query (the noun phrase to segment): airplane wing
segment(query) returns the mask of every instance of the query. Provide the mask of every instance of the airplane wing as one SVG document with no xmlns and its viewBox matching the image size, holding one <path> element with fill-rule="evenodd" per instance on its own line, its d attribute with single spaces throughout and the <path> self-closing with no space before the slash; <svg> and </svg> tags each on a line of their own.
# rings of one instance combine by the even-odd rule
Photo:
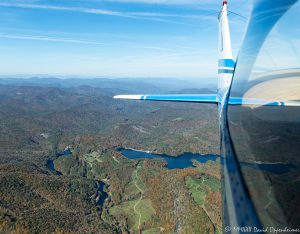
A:
<svg viewBox="0 0 300 234">
<path fill-rule="evenodd" d="M 300 101 L 293 101 L 273 100 L 254 98 L 247 98 L 233 97 L 229 97 L 228 104 L 231 105 L 248 105 L 256 107 L 265 106 L 283 106 L 281 107 L 288 106 L 296 106 L 294 107 L 300 106 Z"/>
<path fill-rule="evenodd" d="M 114 96 L 114 99 L 140 100 L 151 101 L 162 101 L 183 102 L 206 103 L 218 104 L 219 99 L 218 95 L 210 94 L 196 94 L 188 95 L 182 94 L 184 95 L 120 95 Z M 271 100 L 252 98 L 230 97 L 228 101 L 228 105 L 248 105 L 257 107 L 258 106 L 300 106 L 300 101 L 289 101 Z"/>
<path fill-rule="evenodd" d="M 188 95 L 184 94 L 182 95 L 120 95 L 114 96 L 114 99 L 120 99 L 139 100 L 159 101 L 165 101 L 182 102 L 186 102 L 205 103 L 212 103 L 216 104 L 218 103 L 218 99 L 217 95 L 206 94 L 200 95 L 197 94 L 193 95 Z"/>
</svg>

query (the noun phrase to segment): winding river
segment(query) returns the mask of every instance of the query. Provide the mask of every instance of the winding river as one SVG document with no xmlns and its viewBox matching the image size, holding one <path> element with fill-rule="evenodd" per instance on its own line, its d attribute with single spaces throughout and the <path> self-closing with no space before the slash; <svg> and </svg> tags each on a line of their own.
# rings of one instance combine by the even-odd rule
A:
<svg viewBox="0 0 300 234">
<path fill-rule="evenodd" d="M 104 202 L 108 197 L 108 195 L 104 190 L 106 186 L 106 185 L 104 182 L 100 181 L 96 181 L 98 184 L 97 199 L 97 203 L 101 208 L 101 213 L 102 211 Z M 54 162 L 54 160 L 47 160 L 46 165 L 48 169 L 55 173 L 55 174 L 60 176 L 63 175 L 60 171 L 56 170 Z M 56 159 L 63 156 L 65 157 L 68 156 L 72 156 L 72 153 L 70 149 L 68 148 L 66 149 L 65 149 L 63 153 L 57 153 L 56 155 Z"/>
<path fill-rule="evenodd" d="M 58 171 L 55 169 L 54 160 L 47 160 L 46 165 L 49 170 L 57 174 L 57 175 L 61 175 L 63 174 L 59 171 Z M 57 153 L 56 155 L 56 159 L 62 156 L 71 156 L 72 154 L 71 150 L 68 148 L 64 150 L 63 153 Z"/>
</svg>

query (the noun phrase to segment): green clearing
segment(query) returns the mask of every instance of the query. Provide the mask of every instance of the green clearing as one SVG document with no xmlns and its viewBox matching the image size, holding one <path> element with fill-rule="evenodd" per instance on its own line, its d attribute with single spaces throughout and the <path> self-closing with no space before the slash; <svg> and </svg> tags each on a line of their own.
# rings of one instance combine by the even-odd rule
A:
<svg viewBox="0 0 300 234">
<path fill-rule="evenodd" d="M 159 228 L 150 228 L 152 229 L 143 230 L 143 234 L 156 234 L 161 233 L 161 229 Z"/>
<path fill-rule="evenodd" d="M 214 192 L 216 192 L 220 190 L 221 188 L 221 184 L 219 180 L 213 177 L 207 177 L 203 182 L 203 184 L 207 186 Z"/>
<path fill-rule="evenodd" d="M 132 176 L 134 184 L 139 188 L 142 190 L 145 190 L 146 186 L 140 178 L 139 175 L 139 171 L 144 169 L 139 165 L 138 165 L 135 171 L 134 171 Z"/>
<path fill-rule="evenodd" d="M 152 207 L 150 199 L 143 199 L 144 190 L 146 186 L 140 178 L 139 175 L 139 171 L 143 169 L 139 164 L 134 172 L 133 170 L 132 179 L 133 179 L 130 183 L 126 185 L 125 190 L 125 194 L 128 196 L 133 195 L 140 194 L 140 198 L 136 200 L 125 202 L 121 204 L 110 209 L 110 214 L 116 217 L 124 216 L 128 218 L 128 222 L 130 230 L 136 230 L 144 223 L 148 221 L 155 212 L 154 208 Z"/>
<path fill-rule="evenodd" d="M 186 180 L 186 185 L 190 192 L 193 198 L 198 205 L 204 205 L 205 200 L 206 196 L 210 191 L 215 192 L 219 191 L 221 187 L 220 181 L 213 177 L 205 177 L 198 179 L 190 177 L 187 177 Z"/>
<path fill-rule="evenodd" d="M 117 218 L 121 216 L 125 216 L 128 218 L 128 222 L 130 230 L 138 230 L 139 220 L 139 215 L 134 212 L 134 207 L 136 203 L 137 203 L 139 199 L 133 201 L 125 202 L 117 206 L 110 208 L 110 214 L 116 217 Z M 144 199 L 139 202 L 136 208 L 141 214 L 141 223 L 147 222 L 155 212 L 155 211 L 151 204 L 151 200 L 149 199 Z"/>
<path fill-rule="evenodd" d="M 101 155 L 97 152 L 93 152 L 89 154 L 85 154 L 84 157 L 85 161 L 89 164 L 91 164 L 95 161 L 100 163 L 103 161 L 100 159 Z"/>
<path fill-rule="evenodd" d="M 201 187 L 203 179 L 197 179 L 189 177 L 187 177 L 186 180 L 186 185 L 191 193 L 192 196 L 195 201 L 198 205 L 203 205 L 204 203 L 207 191 Z"/>
<path fill-rule="evenodd" d="M 137 188 L 134 182 L 135 181 L 132 181 L 126 185 L 124 191 L 124 196 L 131 197 L 129 196 L 133 196 L 141 192 L 137 189 Z"/>
<path fill-rule="evenodd" d="M 223 232 L 223 228 L 219 226 L 216 225 L 216 228 L 215 233 L 218 234 L 222 234 Z"/>
</svg>

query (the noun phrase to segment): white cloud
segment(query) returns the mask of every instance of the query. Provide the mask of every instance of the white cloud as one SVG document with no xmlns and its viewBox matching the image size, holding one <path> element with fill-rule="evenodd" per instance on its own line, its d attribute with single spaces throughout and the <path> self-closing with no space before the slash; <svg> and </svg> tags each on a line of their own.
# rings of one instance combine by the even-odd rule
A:
<svg viewBox="0 0 300 234">
<path fill-rule="evenodd" d="M 100 45 L 104 45 L 104 43 L 91 41 L 83 40 L 72 39 L 66 38 L 49 37 L 41 36 L 23 35 L 14 35 L 4 34 L 0 34 L 0 38 L 12 39 L 29 40 L 46 41 L 53 42 L 57 42 L 74 43 L 81 44 Z"/>
<path fill-rule="evenodd" d="M 185 4 L 183 5 L 200 4 L 205 4 L 212 3 L 212 1 L 206 0 L 105 0 L 105 1 L 109 2 L 113 2 L 130 3 L 139 3 L 156 4 L 173 5 L 180 5 Z"/>
<path fill-rule="evenodd" d="M 178 18 L 195 19 L 199 20 L 200 19 L 215 19 L 215 15 L 185 14 L 177 14 L 154 12 L 143 12 L 115 11 L 97 8 L 72 7 L 66 6 L 50 5 L 38 4 L 18 3 L 14 3 L 0 2 L 0 7 L 9 7 L 18 8 L 44 10 L 63 11 L 78 12 L 90 14 L 107 15 L 112 16 L 132 18 L 151 20 L 159 21 L 167 23 L 174 23 L 178 24 L 179 22 L 174 21 L 164 18 Z M 180 23 L 183 24 L 185 23 Z"/>
<path fill-rule="evenodd" d="M 147 45 L 131 44 L 125 43 L 117 44 L 119 43 L 113 44 L 114 43 L 109 44 L 101 42 L 94 41 L 88 40 L 82 40 L 69 38 L 53 37 L 46 36 L 30 35 L 22 35 L 4 34 L 0 34 L 0 38 L 7 39 L 25 40 L 42 41 L 51 42 L 72 43 L 78 44 L 97 45 L 102 46 L 102 45 L 114 47 L 123 47 L 140 49 L 157 51 L 174 52 L 176 48 L 175 49 L 156 46 L 151 45 Z"/>
<path fill-rule="evenodd" d="M 156 5 L 160 4 L 161 5 L 217 5 L 215 4 L 221 5 L 219 4 L 223 3 L 218 0 L 61 0 L 61 2 L 80 2 L 84 3 L 89 2 L 94 3 L 107 2 L 126 3 L 148 4 L 152 4 Z M 43 0 L 28 0 L 30 2 L 43 2 Z M 11 1 L 20 2 L 26 2 L 27 0 L 13 0 Z"/>
<path fill-rule="evenodd" d="M 121 16 L 123 15 L 119 12 L 106 10 L 99 9 L 95 9 L 76 7 L 69 7 L 50 5 L 35 4 L 19 3 L 0 3 L 0 6 L 4 7 L 8 7 L 34 9 L 50 10 L 63 11 L 71 11 L 78 12 L 95 14 L 108 15 L 114 15 Z"/>
</svg>

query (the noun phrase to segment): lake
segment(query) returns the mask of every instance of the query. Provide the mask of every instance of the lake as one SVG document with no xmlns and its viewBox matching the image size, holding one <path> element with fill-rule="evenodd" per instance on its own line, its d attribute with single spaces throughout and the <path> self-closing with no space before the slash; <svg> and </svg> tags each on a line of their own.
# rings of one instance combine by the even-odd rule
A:
<svg viewBox="0 0 300 234">
<path fill-rule="evenodd" d="M 205 163 L 210 160 L 211 161 L 215 161 L 220 157 L 217 155 L 205 155 L 189 153 L 184 153 L 175 157 L 170 156 L 165 154 L 154 154 L 150 152 L 139 151 L 137 150 L 131 149 L 119 148 L 118 151 L 122 153 L 122 155 L 129 159 L 160 159 L 166 162 L 167 163 L 165 167 L 169 169 L 182 169 L 190 167 L 194 167 L 192 160 L 195 160 L 201 163 Z"/>
</svg>

